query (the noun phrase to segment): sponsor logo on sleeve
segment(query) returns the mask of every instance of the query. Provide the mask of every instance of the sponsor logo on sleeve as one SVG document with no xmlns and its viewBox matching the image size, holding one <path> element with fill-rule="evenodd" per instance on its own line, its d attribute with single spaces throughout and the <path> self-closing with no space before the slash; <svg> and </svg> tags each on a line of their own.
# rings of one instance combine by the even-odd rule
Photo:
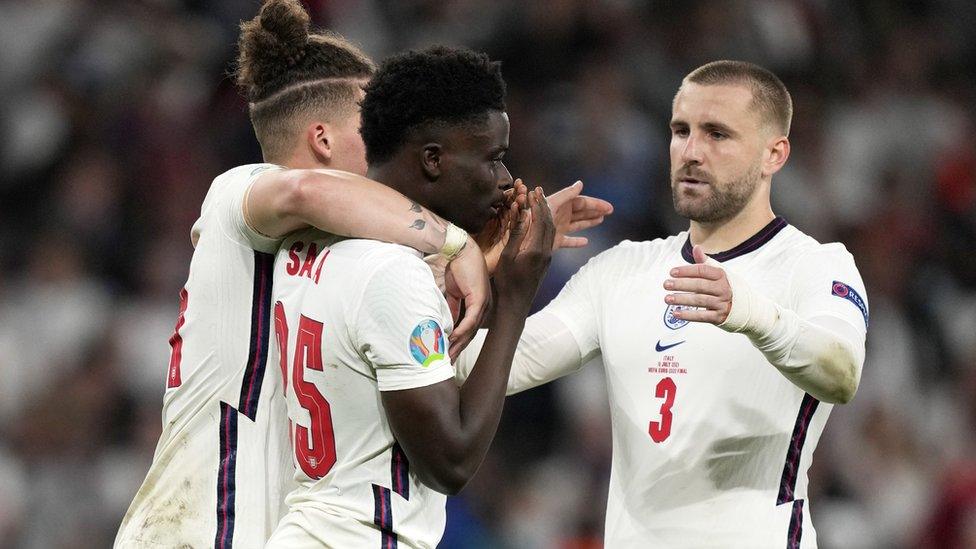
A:
<svg viewBox="0 0 976 549">
<path fill-rule="evenodd" d="M 409 340 L 409 346 L 411 354 L 416 361 L 423 367 L 427 367 L 433 362 L 444 358 L 446 349 L 443 331 L 437 322 L 433 320 L 424 320 L 416 326 L 413 330 Z"/>
<path fill-rule="evenodd" d="M 869 314 L 866 304 L 862 297 L 851 286 L 839 281 L 833 281 L 831 291 L 832 295 L 842 298 L 851 302 L 860 310 L 864 319 L 866 328 L 868 326 Z"/>
</svg>

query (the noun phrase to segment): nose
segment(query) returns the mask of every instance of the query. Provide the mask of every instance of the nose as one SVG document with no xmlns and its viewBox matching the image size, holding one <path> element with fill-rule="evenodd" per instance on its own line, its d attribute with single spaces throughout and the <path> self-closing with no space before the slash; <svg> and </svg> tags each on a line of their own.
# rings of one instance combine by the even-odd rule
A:
<svg viewBox="0 0 976 549">
<path fill-rule="evenodd" d="M 514 181 L 512 176 L 507 167 L 503 162 L 500 166 L 501 169 L 497 172 L 498 182 L 498 188 L 504 191 L 510 189 L 514 187 Z"/>
<path fill-rule="evenodd" d="M 681 159 L 684 164 L 687 164 L 691 163 L 700 164 L 702 159 L 700 147 L 697 142 L 698 140 L 694 134 L 690 134 L 684 141 L 684 145 L 681 151 Z"/>
</svg>

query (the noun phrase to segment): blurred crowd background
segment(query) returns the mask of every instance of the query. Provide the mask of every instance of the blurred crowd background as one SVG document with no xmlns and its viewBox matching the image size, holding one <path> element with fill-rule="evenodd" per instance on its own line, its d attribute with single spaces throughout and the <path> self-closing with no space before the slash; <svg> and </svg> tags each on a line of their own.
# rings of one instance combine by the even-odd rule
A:
<svg viewBox="0 0 976 549">
<path fill-rule="evenodd" d="M 558 255 L 538 302 L 544 305 L 586 259 L 623 239 L 651 239 L 687 228 L 672 210 L 667 177 L 670 103 L 684 73 L 709 60 L 732 58 L 762 63 L 784 79 L 796 103 L 790 163 L 774 180 L 774 210 L 820 241 L 840 240 L 853 252 L 867 287 L 872 316 L 862 383 L 853 403 L 834 408 L 811 469 L 811 510 L 822 548 L 976 547 L 976 124 L 976 7 L 967 0 L 912 1 L 778 0 L 683 1 L 593 0 L 458 0 L 452 1 L 308 0 L 314 21 L 359 42 L 376 59 L 400 50 L 440 43 L 476 47 L 503 61 L 512 127 L 511 173 L 551 191 L 582 178 L 587 193 L 613 201 L 617 212 L 590 235 L 590 247 Z M 10 0 L 0 3 L 0 498 L 0 548 L 106 548 L 149 464 L 157 438 L 171 334 L 191 251 L 189 230 L 212 178 L 234 165 L 261 161 L 242 101 L 228 76 L 239 22 L 257 13 L 257 0 Z M 444 547 L 581 548 L 600 546 L 611 449 L 608 409 L 601 365 L 595 363 L 576 376 L 509 399 L 499 436 L 476 480 L 451 503 Z"/>
</svg>

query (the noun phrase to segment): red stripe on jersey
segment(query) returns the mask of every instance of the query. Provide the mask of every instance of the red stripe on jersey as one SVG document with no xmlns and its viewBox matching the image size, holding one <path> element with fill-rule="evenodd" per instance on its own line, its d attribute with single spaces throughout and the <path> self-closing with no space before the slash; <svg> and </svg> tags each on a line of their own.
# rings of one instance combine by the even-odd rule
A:
<svg viewBox="0 0 976 549">
<path fill-rule="evenodd" d="M 181 374 L 182 347 L 183 343 L 182 337 L 179 332 L 185 322 L 185 312 L 187 308 L 188 300 L 188 292 L 184 287 L 179 294 L 180 300 L 178 317 L 174 332 L 169 341 L 172 350 L 168 372 L 167 381 L 167 388 L 179 387 L 182 383 Z"/>
</svg>

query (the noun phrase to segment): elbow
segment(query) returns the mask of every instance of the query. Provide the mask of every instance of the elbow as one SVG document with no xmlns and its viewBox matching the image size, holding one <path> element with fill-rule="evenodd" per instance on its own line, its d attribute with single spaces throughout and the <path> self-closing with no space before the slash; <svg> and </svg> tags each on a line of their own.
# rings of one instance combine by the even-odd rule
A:
<svg viewBox="0 0 976 549">
<path fill-rule="evenodd" d="M 305 218 L 305 209 L 310 201 L 314 186 L 321 184 L 317 173 L 307 170 L 290 170 L 287 176 L 283 178 L 280 184 L 277 203 L 279 216 L 283 218 Z"/>
<path fill-rule="evenodd" d="M 469 472 L 460 466 L 452 466 L 448 465 L 443 467 L 433 468 L 426 470 L 421 469 L 417 471 L 418 477 L 424 484 L 436 491 L 448 496 L 454 496 L 460 493 L 473 476 L 473 471 Z"/>
<path fill-rule="evenodd" d="M 833 392 L 831 400 L 827 401 L 833 404 L 847 404 L 852 400 L 856 393 L 858 385 L 856 381 L 848 383 L 843 383 L 838 385 Z"/>
<path fill-rule="evenodd" d="M 845 348 L 836 354 L 828 371 L 834 371 L 833 383 L 822 400 L 832 404 L 847 404 L 854 398 L 859 385 L 860 371 L 859 362 L 850 351 Z"/>
</svg>

